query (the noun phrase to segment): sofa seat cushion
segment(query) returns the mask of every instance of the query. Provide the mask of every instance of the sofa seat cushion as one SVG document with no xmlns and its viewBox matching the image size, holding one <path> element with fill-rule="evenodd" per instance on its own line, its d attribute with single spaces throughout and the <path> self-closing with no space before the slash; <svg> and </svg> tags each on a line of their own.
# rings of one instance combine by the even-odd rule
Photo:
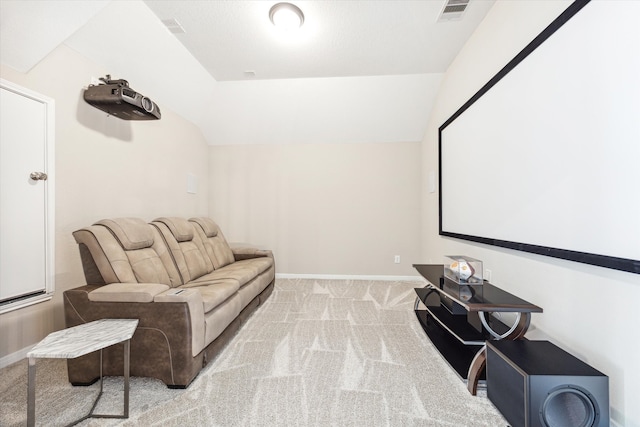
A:
<svg viewBox="0 0 640 427">
<path fill-rule="evenodd" d="M 243 307 L 250 303 L 254 298 L 267 288 L 268 284 L 274 281 L 275 273 L 275 268 L 270 268 L 270 269 L 262 273 L 249 283 L 241 288 L 238 292 Z"/>
<path fill-rule="evenodd" d="M 246 268 L 252 270 L 255 274 L 257 276 L 262 273 L 274 266 L 274 259 L 271 257 L 260 257 L 256 258 L 246 259 L 234 262 L 232 265 L 236 268 L 242 269 Z"/>
<path fill-rule="evenodd" d="M 219 336 L 237 317 L 241 310 L 240 299 L 237 294 L 236 294 L 214 309 L 207 313 L 205 313 L 205 345 L 209 344 Z"/>
<path fill-rule="evenodd" d="M 169 289 L 169 285 L 154 283 L 115 283 L 103 286 L 91 291 L 88 295 L 89 301 L 104 302 L 130 302 L 149 303 L 153 301 L 155 296 Z"/>
<path fill-rule="evenodd" d="M 216 270 L 197 279 L 187 284 L 188 287 L 197 286 L 203 283 L 212 283 L 224 279 L 224 280 L 231 279 L 236 280 L 241 288 L 263 272 L 269 269 L 273 264 L 273 258 L 263 257 L 238 261 Z"/>
<path fill-rule="evenodd" d="M 204 312 L 207 313 L 220 305 L 232 296 L 236 294 L 240 286 L 237 280 L 231 279 L 220 279 L 214 283 L 207 285 L 199 286 L 191 289 L 197 290 L 201 294 L 203 302 Z"/>
</svg>

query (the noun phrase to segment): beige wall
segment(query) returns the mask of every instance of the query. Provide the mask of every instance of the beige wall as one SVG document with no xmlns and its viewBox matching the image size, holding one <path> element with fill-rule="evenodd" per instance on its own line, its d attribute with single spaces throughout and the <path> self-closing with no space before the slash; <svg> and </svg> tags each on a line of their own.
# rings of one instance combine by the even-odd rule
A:
<svg viewBox="0 0 640 427">
<path fill-rule="evenodd" d="M 56 253 L 55 296 L 51 301 L 0 315 L 0 361 L 7 362 L 54 330 L 64 327 L 62 304 L 62 291 L 85 284 L 77 248 L 71 232 L 105 217 L 134 216 L 149 220 L 159 216 L 191 216 L 208 214 L 207 194 L 208 179 L 207 146 L 201 133 L 194 125 L 162 106 L 163 118 L 159 121 L 122 121 L 91 107 L 82 100 L 82 88 L 88 84 L 92 76 L 97 77 L 110 73 L 63 45 L 54 51 L 28 73 L 23 74 L 6 67 L 0 69 L 2 78 L 55 99 L 56 113 L 56 213 Z M 186 194 L 186 177 L 189 172 L 198 177 L 198 194 Z"/>
<path fill-rule="evenodd" d="M 420 143 L 360 143 L 354 144 L 322 144 L 213 146 L 209 148 L 210 170 L 210 214 L 219 224 L 230 241 L 251 243 L 273 250 L 277 261 L 277 272 L 287 274 L 359 275 L 416 275 L 410 263 L 419 261 L 420 235 Z M 394 264 L 394 255 L 401 255 L 401 264 Z"/>
<path fill-rule="evenodd" d="M 464 254 L 483 260 L 486 268 L 492 269 L 492 283 L 544 308 L 544 314 L 534 314 L 528 338 L 550 340 L 608 375 L 610 379 L 611 416 L 613 425 L 640 426 L 640 408 L 637 403 L 640 395 L 640 365 L 637 361 L 640 350 L 636 329 L 640 319 L 637 303 L 640 299 L 640 275 L 591 266 L 446 238 L 438 236 L 438 193 L 423 194 L 423 261 L 441 263 L 445 254 Z M 424 182 L 429 171 L 437 171 L 437 128 L 528 43 L 567 7 L 568 2 L 510 1 L 498 1 L 447 72 L 432 113 L 423 146 Z"/>
</svg>

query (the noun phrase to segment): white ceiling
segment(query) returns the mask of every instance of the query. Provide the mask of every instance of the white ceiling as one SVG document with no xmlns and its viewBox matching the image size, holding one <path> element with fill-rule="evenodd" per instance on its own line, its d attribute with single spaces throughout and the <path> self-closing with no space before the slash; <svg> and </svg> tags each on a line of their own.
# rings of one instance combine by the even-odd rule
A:
<svg viewBox="0 0 640 427">
<path fill-rule="evenodd" d="M 461 20 L 437 22 L 446 0 L 293 1 L 305 14 L 305 22 L 299 30 L 286 39 L 269 21 L 269 8 L 278 1 L 213 1 L 145 0 L 145 4 L 162 20 L 176 19 L 185 30 L 185 34 L 176 34 L 177 39 L 190 51 L 217 81 L 256 79 L 269 79 L 390 75 L 436 73 L 443 73 L 460 49 L 492 6 L 494 0 L 471 0 Z M 248 71 L 255 72 L 255 78 L 244 74 Z"/>
<path fill-rule="evenodd" d="M 12 0 L 0 0 L 0 56 L 1 62 L 21 72 L 27 72 L 68 37 L 74 33 L 108 4 L 110 0 L 99 0 L 80 2 L 73 0 L 45 1 L 39 0 L 28 1 Z"/>
<path fill-rule="evenodd" d="M 0 59 L 3 64 L 26 74 L 62 43 L 97 64 L 99 72 L 128 80 L 132 88 L 153 99 L 163 110 L 170 109 L 198 126 L 209 144 L 397 142 L 422 140 L 443 73 L 492 6 L 495 0 L 472 0 L 461 20 L 437 23 L 438 17 L 446 0 L 385 1 L 381 0 L 328 0 L 294 1 L 305 13 L 305 22 L 296 40 L 285 40 L 275 34 L 267 13 L 276 0 L 253 1 L 137 0 L 0 0 Z M 172 34 L 161 21 L 170 18 L 177 19 L 186 30 L 185 34 Z M 84 86 L 100 75 L 87 75 Z M 245 71 L 255 71 L 255 77 L 246 76 Z"/>
</svg>

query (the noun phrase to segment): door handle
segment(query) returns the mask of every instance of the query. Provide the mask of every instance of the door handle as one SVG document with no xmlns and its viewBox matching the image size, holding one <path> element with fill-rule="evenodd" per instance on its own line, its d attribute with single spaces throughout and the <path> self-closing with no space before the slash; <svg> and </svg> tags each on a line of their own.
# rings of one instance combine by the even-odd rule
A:
<svg viewBox="0 0 640 427">
<path fill-rule="evenodd" d="M 30 174 L 30 178 L 35 181 L 41 180 L 44 181 L 48 179 L 48 175 L 46 173 L 42 172 L 33 172 Z"/>
</svg>

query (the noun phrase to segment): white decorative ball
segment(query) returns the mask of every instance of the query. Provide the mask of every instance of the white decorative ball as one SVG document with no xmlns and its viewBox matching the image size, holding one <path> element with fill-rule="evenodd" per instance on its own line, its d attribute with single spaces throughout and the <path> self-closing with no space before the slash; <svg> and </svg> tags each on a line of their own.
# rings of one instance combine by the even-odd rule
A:
<svg viewBox="0 0 640 427">
<path fill-rule="evenodd" d="M 450 269 L 457 275 L 460 280 L 467 280 L 474 275 L 475 272 L 472 266 L 465 261 L 455 261 L 450 265 Z"/>
</svg>

